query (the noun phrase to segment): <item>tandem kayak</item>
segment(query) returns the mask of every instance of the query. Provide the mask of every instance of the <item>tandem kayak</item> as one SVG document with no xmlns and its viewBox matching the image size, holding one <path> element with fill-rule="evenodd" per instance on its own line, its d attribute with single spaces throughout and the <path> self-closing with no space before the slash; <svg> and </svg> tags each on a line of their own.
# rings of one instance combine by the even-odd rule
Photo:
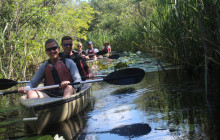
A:
<svg viewBox="0 0 220 140">
<path fill-rule="evenodd" d="M 28 127 L 34 132 L 38 133 L 39 134 L 45 129 L 51 125 L 65 121 L 72 117 L 83 110 L 91 101 L 91 95 L 92 85 L 91 83 L 88 83 L 84 84 L 79 92 L 71 96 L 64 98 L 59 98 L 49 97 L 43 98 L 27 99 L 27 95 L 23 95 L 20 100 L 21 100 L 21 104 L 24 110 L 23 113 L 23 120 Z"/>
</svg>

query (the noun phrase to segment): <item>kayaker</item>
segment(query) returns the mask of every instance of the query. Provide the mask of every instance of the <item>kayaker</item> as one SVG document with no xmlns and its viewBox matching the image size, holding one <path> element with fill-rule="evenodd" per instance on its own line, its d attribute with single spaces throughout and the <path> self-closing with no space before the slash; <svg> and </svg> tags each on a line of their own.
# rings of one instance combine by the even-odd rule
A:
<svg viewBox="0 0 220 140">
<path fill-rule="evenodd" d="M 71 37 L 69 36 L 64 36 L 61 41 L 63 50 L 64 50 L 64 53 L 61 53 L 60 56 L 63 57 L 69 58 L 73 60 L 75 62 L 81 76 L 84 81 L 86 77 L 91 78 L 93 77 L 93 73 L 92 72 L 89 68 L 86 62 L 78 53 L 73 51 L 73 41 Z"/>
<path fill-rule="evenodd" d="M 89 58 L 96 60 L 97 58 L 96 53 L 100 51 L 96 48 L 94 48 L 92 40 L 91 42 L 90 40 L 88 44 L 89 48 L 89 49 L 86 50 L 86 54 L 90 57 Z"/>
<path fill-rule="evenodd" d="M 104 42 L 102 50 L 108 50 L 106 51 L 111 52 L 111 47 L 109 42 Z"/>
<path fill-rule="evenodd" d="M 53 39 L 48 39 L 45 44 L 45 51 L 48 56 L 49 56 L 49 60 L 43 63 L 39 68 L 32 79 L 31 79 L 30 83 L 27 84 L 26 87 L 21 87 L 17 90 L 22 93 L 26 93 L 28 98 L 37 98 L 52 97 L 56 97 L 60 96 L 63 97 L 67 97 L 75 93 L 76 93 L 76 91 L 73 87 L 72 85 L 67 85 L 71 82 L 80 82 L 81 78 L 78 70 L 76 65 L 72 60 L 68 59 L 62 59 L 59 55 L 60 48 L 58 45 L 57 41 Z M 60 88 L 47 89 L 45 90 L 40 91 L 32 90 L 26 91 L 27 88 L 34 88 L 38 86 L 43 79 L 44 79 L 44 85 L 47 86 L 53 85 L 60 84 Z"/>
<path fill-rule="evenodd" d="M 89 56 L 87 56 L 85 51 L 83 50 L 83 46 L 81 42 L 80 41 L 77 45 L 77 47 L 76 52 L 86 60 L 90 59 L 89 58 Z"/>
</svg>

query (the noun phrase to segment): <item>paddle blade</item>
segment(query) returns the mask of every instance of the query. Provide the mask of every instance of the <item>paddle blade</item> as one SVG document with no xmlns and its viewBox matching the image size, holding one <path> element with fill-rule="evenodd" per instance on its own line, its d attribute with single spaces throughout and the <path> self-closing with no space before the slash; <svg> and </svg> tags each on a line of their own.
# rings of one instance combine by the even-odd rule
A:
<svg viewBox="0 0 220 140">
<path fill-rule="evenodd" d="M 108 83 L 110 84 L 121 85 L 125 85 L 136 84 L 142 81 L 144 77 L 145 73 L 145 71 L 141 69 L 137 68 L 129 68 L 125 69 L 113 72 L 106 76 L 103 80 Z"/>
<path fill-rule="evenodd" d="M 18 93 L 18 90 L 13 90 L 15 91 L 10 91 L 0 92 L 0 95 L 5 95 L 14 93 Z"/>
<path fill-rule="evenodd" d="M 112 55 L 107 58 L 111 59 L 117 59 L 121 56 L 116 54 L 114 55 Z"/>
<path fill-rule="evenodd" d="M 7 89 L 16 85 L 17 83 L 18 82 L 8 79 L 0 79 L 0 90 Z"/>
<path fill-rule="evenodd" d="M 108 53 L 108 50 L 104 50 L 97 52 L 96 55 L 103 55 Z"/>
</svg>

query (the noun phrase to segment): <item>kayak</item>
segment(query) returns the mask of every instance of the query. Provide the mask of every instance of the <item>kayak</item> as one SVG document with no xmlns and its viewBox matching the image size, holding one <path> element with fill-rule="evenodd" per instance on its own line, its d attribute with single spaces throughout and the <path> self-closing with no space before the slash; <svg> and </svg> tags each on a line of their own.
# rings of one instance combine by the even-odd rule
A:
<svg viewBox="0 0 220 140">
<path fill-rule="evenodd" d="M 57 139 L 63 139 L 61 137 L 66 140 L 77 140 L 80 136 L 84 134 L 83 131 L 85 129 L 86 125 L 84 125 L 88 122 L 88 118 L 83 116 L 87 113 L 93 108 L 94 102 L 91 102 L 88 106 L 79 113 L 67 120 L 58 124 L 52 125 L 50 126 L 41 133 L 41 135 L 50 135 L 55 136 L 54 139 L 56 139 L 56 136 L 56 135 L 59 136 Z"/>
<path fill-rule="evenodd" d="M 71 96 L 64 98 L 57 98 L 51 97 L 41 98 L 27 99 L 27 95 L 23 95 L 20 100 L 21 101 L 21 105 L 24 109 L 23 114 L 23 120 L 25 123 L 27 127 L 31 128 L 32 131 L 37 133 L 39 134 L 50 125 L 62 122 L 72 117 L 83 110 L 91 101 L 92 100 L 91 95 L 92 84 L 91 83 L 88 83 L 84 84 L 79 92 Z"/>
<path fill-rule="evenodd" d="M 108 57 L 99 57 L 95 59 L 91 58 L 85 61 L 88 63 L 89 63 L 102 60 L 103 59 L 108 59 Z"/>
</svg>

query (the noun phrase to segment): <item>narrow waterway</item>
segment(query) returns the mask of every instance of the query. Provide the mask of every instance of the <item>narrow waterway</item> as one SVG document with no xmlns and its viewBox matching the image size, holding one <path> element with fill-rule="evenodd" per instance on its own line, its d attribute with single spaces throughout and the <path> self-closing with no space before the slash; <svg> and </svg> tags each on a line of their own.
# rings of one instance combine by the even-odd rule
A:
<svg viewBox="0 0 220 140">
<path fill-rule="evenodd" d="M 220 90 L 219 86 L 213 85 L 209 88 L 209 92 L 208 101 L 205 92 L 202 77 L 201 79 L 190 76 L 181 69 L 180 68 L 163 71 L 157 71 L 158 67 L 152 62 L 150 63 L 140 63 L 139 67 L 143 68 L 146 72 L 144 80 L 138 84 L 125 86 L 121 86 L 113 85 L 103 82 L 93 84 L 93 95 L 92 102 L 86 110 L 69 120 L 51 127 L 49 130 L 40 135 L 33 134 L 26 129 L 22 121 L 20 121 L 22 113 L 16 110 L 14 111 L 9 111 L 13 114 L 6 119 L 1 118 L 0 129 L 0 139 L 23 139 L 32 137 L 34 139 L 44 138 L 61 137 L 66 139 L 93 140 L 113 140 L 111 139 L 120 140 L 135 139 L 140 140 L 144 139 L 157 140 L 195 139 L 218 139 L 219 135 L 219 101 L 218 94 Z M 5 103 L 8 108 L 13 109 L 19 105 L 19 95 L 13 95 L 9 96 L 5 96 L 10 102 Z M 138 65 L 133 65 L 134 67 Z"/>
<path fill-rule="evenodd" d="M 183 74 L 181 70 L 169 70 L 167 75 L 162 72 L 156 72 L 146 73 L 145 79 L 139 84 L 128 86 L 117 86 L 101 83 L 94 84 L 93 93 L 95 97 L 95 103 L 92 111 L 88 112 L 86 116 L 88 119 L 82 134 L 79 138 L 82 139 L 103 139 L 107 140 L 116 139 L 156 139 L 154 140 L 164 139 L 216 139 L 218 134 L 217 128 L 218 120 L 214 118 L 217 110 L 211 110 L 209 105 L 204 99 L 204 94 L 205 95 L 202 83 L 199 81 L 192 81 L 192 79 Z M 216 120 L 217 122 L 212 122 Z"/>
</svg>

